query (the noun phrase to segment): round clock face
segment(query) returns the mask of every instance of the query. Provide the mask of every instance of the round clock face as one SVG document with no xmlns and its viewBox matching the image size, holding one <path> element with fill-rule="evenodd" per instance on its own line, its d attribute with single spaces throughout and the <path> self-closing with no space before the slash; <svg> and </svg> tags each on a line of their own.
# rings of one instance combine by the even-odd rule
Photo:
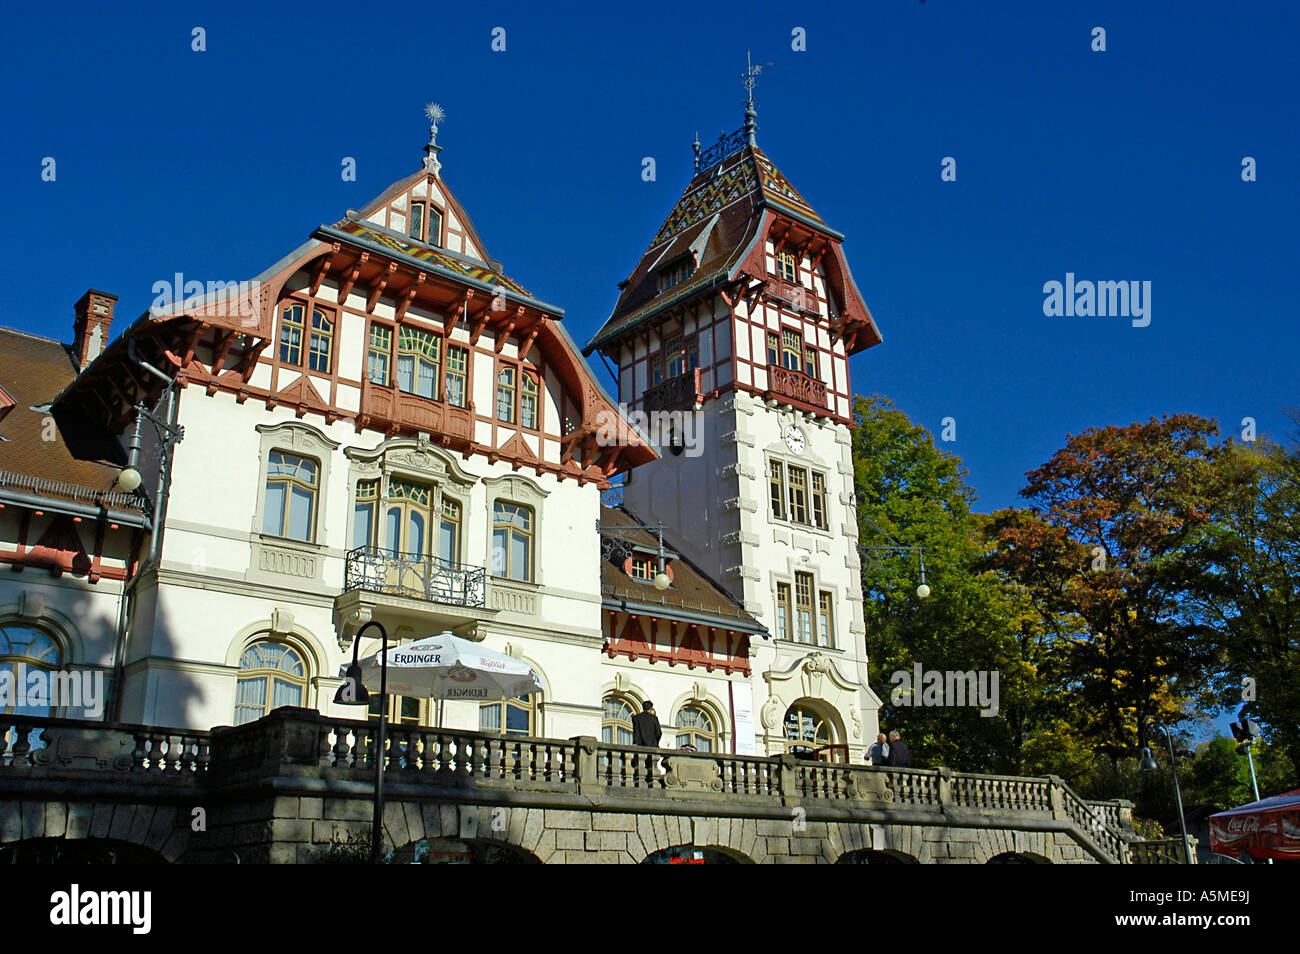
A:
<svg viewBox="0 0 1300 954">
<path fill-rule="evenodd" d="M 806 442 L 803 432 L 797 427 L 793 425 L 788 425 L 785 430 L 784 435 L 785 442 L 792 452 L 800 454 L 804 451 Z"/>
</svg>

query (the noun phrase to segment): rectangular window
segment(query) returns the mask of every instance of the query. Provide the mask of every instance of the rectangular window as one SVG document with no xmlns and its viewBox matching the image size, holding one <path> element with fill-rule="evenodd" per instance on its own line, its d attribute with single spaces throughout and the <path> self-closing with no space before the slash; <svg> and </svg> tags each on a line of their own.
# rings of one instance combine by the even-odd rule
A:
<svg viewBox="0 0 1300 954">
<path fill-rule="evenodd" d="M 805 373 L 812 378 L 818 378 L 818 370 L 817 353 L 815 349 L 810 346 L 805 349 Z"/>
<path fill-rule="evenodd" d="M 468 353 L 466 349 L 456 346 L 448 346 L 446 361 L 446 376 L 445 393 L 447 402 L 458 407 L 466 407 Z"/>
<path fill-rule="evenodd" d="M 538 414 L 539 382 L 530 374 L 524 372 L 521 376 L 520 417 L 520 423 L 522 427 L 535 430 L 538 426 Z"/>
<path fill-rule="evenodd" d="M 427 398 L 438 399 L 438 385 L 441 367 L 441 338 L 431 333 L 408 327 L 402 327 L 399 331 L 399 341 L 397 367 L 397 381 L 401 390 Z"/>
<path fill-rule="evenodd" d="M 783 465 L 777 461 L 770 461 L 770 490 L 771 510 L 773 518 L 780 520 L 785 520 Z"/>
<path fill-rule="evenodd" d="M 367 376 L 370 382 L 378 385 L 387 386 L 389 382 L 392 330 L 384 325 L 372 324 L 370 328 L 369 345 L 367 357 Z"/>
<path fill-rule="evenodd" d="M 434 208 L 430 208 L 428 218 L 428 231 L 427 243 L 442 248 L 442 226 L 443 218 L 441 212 Z"/>
<path fill-rule="evenodd" d="M 527 582 L 532 581 L 533 512 L 531 508 L 498 500 L 494 505 L 492 572 L 494 576 Z"/>
<path fill-rule="evenodd" d="M 318 483 L 318 465 L 314 460 L 297 457 L 277 450 L 272 451 L 269 458 L 265 491 L 263 533 L 308 542 L 313 541 L 314 521 Z"/>
<path fill-rule="evenodd" d="M 678 333 L 668 338 L 664 347 L 667 363 L 667 378 L 674 378 L 685 372 L 685 355 L 683 347 L 683 337 Z"/>
<path fill-rule="evenodd" d="M 354 509 L 353 539 L 352 544 L 353 548 L 371 546 L 373 542 L 374 522 L 378 496 L 378 481 L 358 481 Z"/>
<path fill-rule="evenodd" d="M 650 385 L 653 386 L 663 383 L 664 379 L 664 351 L 657 351 L 648 358 L 649 369 Z"/>
<path fill-rule="evenodd" d="M 804 643 L 813 643 L 813 575 L 806 573 L 795 573 L 795 593 L 796 641 Z"/>
<path fill-rule="evenodd" d="M 458 501 L 444 496 L 442 500 L 442 511 L 440 517 L 438 551 L 439 558 L 448 563 L 459 563 L 461 523 L 461 505 Z"/>
<path fill-rule="evenodd" d="M 790 639 L 790 624 L 791 605 L 790 592 L 790 585 L 786 583 L 777 583 L 777 639 Z"/>
<path fill-rule="evenodd" d="M 410 236 L 419 241 L 424 241 L 424 213 L 426 207 L 424 203 L 413 203 L 411 207 L 410 216 Z"/>
<path fill-rule="evenodd" d="M 698 338 L 693 336 L 686 342 L 686 371 L 693 371 L 699 367 L 699 349 Z"/>
<path fill-rule="evenodd" d="M 797 280 L 798 274 L 796 258 L 793 253 L 787 251 L 783 251 L 778 254 L 778 270 L 781 278 L 786 282 L 793 283 Z"/>
<path fill-rule="evenodd" d="M 832 597 L 828 591 L 820 591 L 819 596 L 819 628 L 818 637 L 820 646 L 829 647 L 833 645 Z"/>
<path fill-rule="evenodd" d="M 506 423 L 514 423 L 514 412 L 516 389 L 515 368 L 508 366 L 502 366 L 498 373 L 496 412 L 497 419 Z"/>
<path fill-rule="evenodd" d="M 776 366 L 780 364 L 780 340 L 777 334 L 769 332 L 767 336 L 768 364 Z"/>
<path fill-rule="evenodd" d="M 293 304 L 286 308 L 282 314 L 280 345 L 280 363 L 301 367 L 305 308 L 300 304 Z"/>
<path fill-rule="evenodd" d="M 798 371 L 802 370 L 803 341 L 799 332 L 788 329 L 782 329 L 782 366 L 789 370 Z"/>
<path fill-rule="evenodd" d="M 313 308 L 309 355 L 309 366 L 310 370 L 328 374 L 331 370 L 333 334 L 333 323 L 323 310 Z"/>
<path fill-rule="evenodd" d="M 817 472 L 811 472 L 811 497 L 813 525 L 823 530 L 828 529 L 825 495 L 825 482 L 822 474 Z"/>
<path fill-rule="evenodd" d="M 789 467 L 788 471 L 789 487 L 789 517 L 791 521 L 804 524 L 808 524 L 807 509 L 807 472 L 801 468 Z"/>
</svg>

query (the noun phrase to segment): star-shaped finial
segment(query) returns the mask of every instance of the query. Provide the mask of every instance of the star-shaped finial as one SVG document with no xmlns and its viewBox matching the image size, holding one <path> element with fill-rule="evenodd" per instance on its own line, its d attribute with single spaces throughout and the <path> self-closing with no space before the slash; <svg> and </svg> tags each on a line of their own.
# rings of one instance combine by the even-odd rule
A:
<svg viewBox="0 0 1300 954">
<path fill-rule="evenodd" d="M 435 125 L 441 122 L 445 119 L 445 112 L 439 104 L 431 102 L 425 107 L 425 113 L 428 119 Z"/>
</svg>

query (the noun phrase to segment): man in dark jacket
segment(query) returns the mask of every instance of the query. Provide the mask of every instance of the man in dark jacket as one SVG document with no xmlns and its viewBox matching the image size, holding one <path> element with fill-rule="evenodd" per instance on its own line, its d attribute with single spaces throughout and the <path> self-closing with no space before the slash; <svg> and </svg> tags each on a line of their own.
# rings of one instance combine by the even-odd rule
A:
<svg viewBox="0 0 1300 954">
<path fill-rule="evenodd" d="M 911 767 L 910 752 L 906 744 L 902 741 L 899 731 L 891 731 L 889 735 L 889 742 L 888 765 L 896 767 Z"/>
<path fill-rule="evenodd" d="M 652 701 L 646 701 L 642 712 L 632 718 L 633 734 L 633 745 L 659 748 L 662 733 L 662 729 L 655 713 Z"/>
</svg>

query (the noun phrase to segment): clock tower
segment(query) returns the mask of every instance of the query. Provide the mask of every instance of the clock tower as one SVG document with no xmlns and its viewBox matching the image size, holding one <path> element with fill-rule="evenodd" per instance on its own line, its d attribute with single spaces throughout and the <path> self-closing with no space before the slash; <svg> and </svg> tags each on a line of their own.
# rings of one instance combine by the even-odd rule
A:
<svg viewBox="0 0 1300 954">
<path fill-rule="evenodd" d="M 719 583 L 767 628 L 771 638 L 753 642 L 750 708 L 758 754 L 788 751 L 861 761 L 876 732 L 879 699 L 867 685 L 867 659 L 853 491 L 849 357 L 882 341 L 850 272 L 839 233 L 828 226 L 757 145 L 752 68 L 745 76 L 751 94 L 743 127 L 704 150 L 695 142 L 695 174 L 621 289 L 616 308 L 585 351 L 599 351 L 617 368 L 619 400 L 631 411 L 643 411 L 662 457 L 628 474 L 623 505 L 646 523 L 662 523 L 681 555 Z"/>
</svg>

